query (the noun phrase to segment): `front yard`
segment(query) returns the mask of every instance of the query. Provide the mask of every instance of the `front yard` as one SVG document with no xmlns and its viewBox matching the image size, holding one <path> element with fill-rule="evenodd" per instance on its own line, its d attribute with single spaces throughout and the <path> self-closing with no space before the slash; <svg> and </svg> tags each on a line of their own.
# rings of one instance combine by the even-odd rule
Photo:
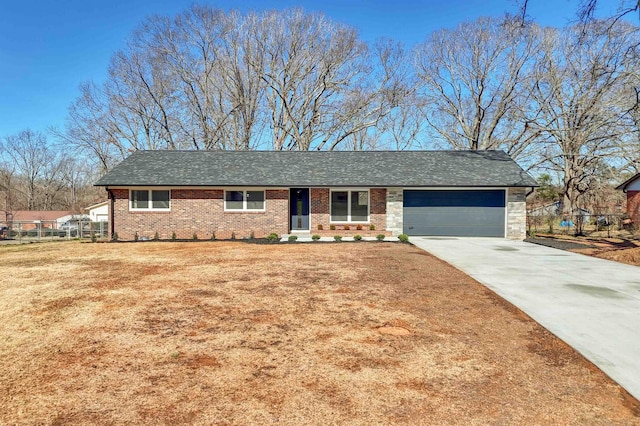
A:
<svg viewBox="0 0 640 426">
<path fill-rule="evenodd" d="M 164 424 L 471 424 L 640 424 L 640 404 L 573 350 L 505 301 L 451 266 L 408 244 L 366 243 L 262 245 L 232 242 L 93 244 L 74 241 L 0 247 L 0 423 L 5 424 Z"/>
</svg>

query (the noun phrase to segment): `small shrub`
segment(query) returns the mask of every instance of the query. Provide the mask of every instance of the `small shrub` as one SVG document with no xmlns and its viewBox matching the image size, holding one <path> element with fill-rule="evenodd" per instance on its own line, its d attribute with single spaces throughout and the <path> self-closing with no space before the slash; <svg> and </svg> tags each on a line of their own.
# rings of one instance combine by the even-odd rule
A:
<svg viewBox="0 0 640 426">
<path fill-rule="evenodd" d="M 385 235 L 383 234 L 378 234 L 376 237 L 377 240 L 379 241 L 383 241 L 385 239 Z"/>
<path fill-rule="evenodd" d="M 344 225 L 344 230 L 350 230 L 350 226 L 348 225 Z"/>
<path fill-rule="evenodd" d="M 278 235 L 275 233 L 271 233 L 265 238 L 269 241 L 272 242 L 276 242 L 278 239 Z"/>
<path fill-rule="evenodd" d="M 212 240 L 216 240 L 216 237 L 215 232 L 212 232 L 210 239 Z"/>
<path fill-rule="evenodd" d="M 296 235 L 291 235 L 288 237 L 288 241 L 291 242 L 296 242 L 298 238 L 298 236 Z"/>
<path fill-rule="evenodd" d="M 317 227 L 318 230 L 323 230 L 323 226 L 322 224 L 318 224 Z"/>
<path fill-rule="evenodd" d="M 318 241 L 321 237 L 321 236 L 317 234 L 313 234 L 315 235 L 311 235 L 313 236 L 311 237 L 313 241 Z"/>
<path fill-rule="evenodd" d="M 118 233 L 116 232 L 114 232 L 112 236 L 112 241 L 118 241 Z"/>
<path fill-rule="evenodd" d="M 92 231 L 90 234 L 91 240 L 92 244 L 93 243 L 97 242 L 97 238 L 95 232 Z"/>
<path fill-rule="evenodd" d="M 371 231 L 375 230 L 375 226 L 374 224 L 370 224 L 369 228 Z"/>
<path fill-rule="evenodd" d="M 333 225 L 330 225 L 330 230 L 335 230 L 336 229 L 335 225 L 331 224 Z"/>
<path fill-rule="evenodd" d="M 342 240 L 342 236 L 338 235 L 336 235 L 333 237 L 336 242 L 341 242 Z"/>
<path fill-rule="evenodd" d="M 159 239 L 159 235 L 157 231 L 156 231 L 153 238 L 154 241 L 158 241 Z"/>
<path fill-rule="evenodd" d="M 236 238 L 235 232 L 232 232 L 231 235 L 231 240 L 235 240 Z"/>
<path fill-rule="evenodd" d="M 176 233 L 174 232 L 176 231 L 172 232 L 171 240 L 174 241 L 176 241 L 177 237 Z"/>
<path fill-rule="evenodd" d="M 353 237 L 355 241 L 360 241 L 362 240 L 362 236 L 360 235 L 356 235 Z"/>
<path fill-rule="evenodd" d="M 408 243 L 409 241 L 409 236 L 406 234 L 402 234 L 398 235 L 398 240 L 403 243 Z"/>
<path fill-rule="evenodd" d="M 358 224 L 356 227 L 356 230 L 362 230 L 362 225 Z"/>
<path fill-rule="evenodd" d="M 198 239 L 197 233 L 194 232 L 192 236 L 192 240 L 197 241 Z"/>
<path fill-rule="evenodd" d="M 137 231 L 136 231 L 134 235 L 134 240 L 135 242 L 139 241 L 139 235 Z"/>
<path fill-rule="evenodd" d="M 253 229 L 250 233 L 249 238 L 251 240 L 255 239 L 255 235 Z"/>
</svg>

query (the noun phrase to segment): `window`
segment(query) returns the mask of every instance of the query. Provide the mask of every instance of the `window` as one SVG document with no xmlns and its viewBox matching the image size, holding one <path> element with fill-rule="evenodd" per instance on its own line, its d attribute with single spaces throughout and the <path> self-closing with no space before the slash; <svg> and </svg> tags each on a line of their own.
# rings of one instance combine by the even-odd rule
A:
<svg viewBox="0 0 640 426">
<path fill-rule="evenodd" d="M 339 190 L 331 192 L 331 222 L 367 222 L 369 214 L 369 191 L 365 190 Z"/>
<path fill-rule="evenodd" d="M 224 209 L 233 211 L 234 210 L 242 211 L 246 210 L 253 211 L 263 211 L 265 208 L 265 191 L 247 190 L 229 190 L 225 192 L 225 205 Z"/>
<path fill-rule="evenodd" d="M 130 210 L 170 210 L 170 190 L 130 190 Z"/>
</svg>

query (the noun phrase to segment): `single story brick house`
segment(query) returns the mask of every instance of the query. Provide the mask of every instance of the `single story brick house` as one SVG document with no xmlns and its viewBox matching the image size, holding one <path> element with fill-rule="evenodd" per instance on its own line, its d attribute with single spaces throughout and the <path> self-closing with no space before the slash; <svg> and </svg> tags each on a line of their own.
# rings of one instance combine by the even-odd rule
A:
<svg viewBox="0 0 640 426">
<path fill-rule="evenodd" d="M 522 239 L 526 237 L 526 195 L 537 186 L 536 181 L 503 151 L 138 151 L 117 165 L 95 184 L 108 190 L 111 233 L 117 232 L 119 239 L 130 240 L 135 236 L 152 238 L 157 231 L 160 238 L 191 238 L 195 234 L 201 239 L 210 238 L 213 232 L 217 238 L 246 238 L 252 235 L 258 238 L 271 234 L 307 233 L 326 235 L 388 235 L 487 236 Z"/>
<path fill-rule="evenodd" d="M 616 189 L 621 190 L 627 194 L 627 212 L 629 216 L 636 228 L 640 227 L 640 172 L 623 183 L 619 185 Z"/>
</svg>

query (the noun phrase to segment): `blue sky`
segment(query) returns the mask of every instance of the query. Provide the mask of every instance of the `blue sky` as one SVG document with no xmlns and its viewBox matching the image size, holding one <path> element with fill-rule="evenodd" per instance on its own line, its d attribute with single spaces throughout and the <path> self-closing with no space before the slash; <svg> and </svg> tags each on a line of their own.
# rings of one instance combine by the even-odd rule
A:
<svg viewBox="0 0 640 426">
<path fill-rule="evenodd" d="M 106 76 L 109 59 L 114 52 L 123 47 L 127 37 L 145 17 L 153 14 L 172 15 L 186 9 L 192 4 L 192 0 L 69 0 L 60 1 L 44 0 L 21 1 L 11 0 L 0 0 L 0 138 L 29 128 L 35 131 L 44 131 L 53 126 L 63 129 L 68 107 L 79 94 L 78 85 L 85 81 L 101 82 Z M 223 9 L 257 10 L 301 7 L 308 11 L 320 11 L 333 19 L 356 27 L 364 40 L 370 41 L 382 36 L 404 42 L 406 46 L 411 46 L 425 39 L 432 31 L 484 16 L 500 16 L 506 12 L 517 13 L 516 0 L 321 0 L 309 1 L 277 0 L 215 1 L 200 0 L 200 4 L 208 4 Z M 578 0 L 530 0 L 529 16 L 542 25 L 562 26 L 574 19 Z"/>
</svg>

